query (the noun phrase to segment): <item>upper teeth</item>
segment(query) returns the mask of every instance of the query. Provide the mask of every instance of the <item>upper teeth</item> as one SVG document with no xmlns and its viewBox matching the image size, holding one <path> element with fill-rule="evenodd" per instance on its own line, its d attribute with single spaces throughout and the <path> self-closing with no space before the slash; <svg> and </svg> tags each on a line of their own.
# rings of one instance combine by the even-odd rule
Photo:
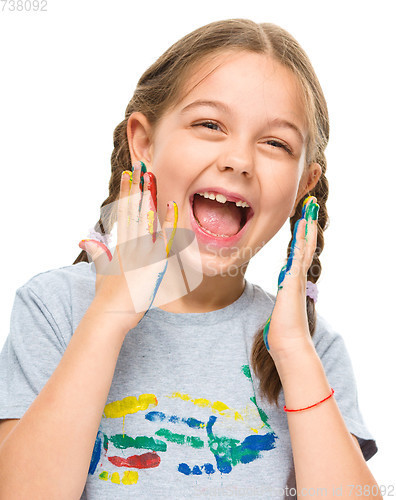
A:
<svg viewBox="0 0 396 500">
<path fill-rule="evenodd" d="M 208 198 L 214 200 L 216 199 L 217 202 L 224 203 L 228 200 L 227 199 L 224 195 L 217 193 L 218 194 L 211 192 L 200 192 L 196 193 L 206 198 Z M 246 207 L 250 207 L 250 205 L 246 202 L 241 200 L 237 200 L 239 201 L 235 202 L 236 206 Z"/>
</svg>

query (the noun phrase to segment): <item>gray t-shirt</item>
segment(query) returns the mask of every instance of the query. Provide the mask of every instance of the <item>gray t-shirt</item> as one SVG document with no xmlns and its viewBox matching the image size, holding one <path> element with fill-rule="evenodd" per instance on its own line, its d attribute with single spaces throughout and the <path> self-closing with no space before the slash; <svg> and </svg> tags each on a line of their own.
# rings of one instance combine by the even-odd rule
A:
<svg viewBox="0 0 396 500">
<path fill-rule="evenodd" d="M 275 297 L 247 281 L 244 291 L 235 302 L 222 309 L 210 312 L 181 314 L 167 312 L 158 308 L 151 309 L 134 330 L 129 332 L 123 343 L 95 442 L 83 499 L 166 498 L 224 498 L 228 497 L 277 499 L 294 498 L 295 475 L 283 390 L 280 395 L 278 408 L 259 396 L 257 378 L 249 368 L 252 340 L 257 330 L 272 313 Z M 10 331 L 0 355 L 0 418 L 21 418 L 49 379 L 61 359 L 70 340 L 95 295 L 95 270 L 93 265 L 84 262 L 37 274 L 17 290 L 11 316 Z M 366 426 L 359 409 L 354 374 L 343 339 L 319 314 L 313 340 L 347 427 L 357 437 L 366 461 L 376 453 L 378 447 Z"/>
</svg>

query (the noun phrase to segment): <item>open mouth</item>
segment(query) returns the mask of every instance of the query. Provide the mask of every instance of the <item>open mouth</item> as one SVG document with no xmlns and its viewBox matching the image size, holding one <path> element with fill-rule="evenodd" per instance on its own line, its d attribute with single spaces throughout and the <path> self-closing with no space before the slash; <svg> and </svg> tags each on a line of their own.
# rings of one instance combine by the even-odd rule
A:
<svg viewBox="0 0 396 500">
<path fill-rule="evenodd" d="M 192 211 L 195 220 L 202 230 L 212 236 L 219 238 L 231 238 L 239 233 L 253 216 L 253 209 L 245 202 L 241 200 L 235 202 L 227 200 L 225 196 L 212 193 L 195 193 L 191 199 Z"/>
</svg>

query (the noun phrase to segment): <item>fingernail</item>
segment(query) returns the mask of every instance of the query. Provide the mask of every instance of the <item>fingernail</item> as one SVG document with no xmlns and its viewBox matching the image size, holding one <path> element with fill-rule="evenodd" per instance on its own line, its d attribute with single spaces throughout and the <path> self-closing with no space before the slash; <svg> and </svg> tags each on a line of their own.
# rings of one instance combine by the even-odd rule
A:
<svg viewBox="0 0 396 500">
<path fill-rule="evenodd" d="M 302 212 L 302 218 L 305 218 L 307 209 L 310 204 L 312 204 L 312 202 L 316 202 L 317 201 L 316 197 L 312 196 L 308 196 L 304 201 L 303 203 Z"/>
<path fill-rule="evenodd" d="M 128 175 L 130 184 L 132 183 L 132 175 L 133 177 L 132 171 L 126 170 L 125 169 L 122 173 L 122 176 L 127 175 Z"/>
<path fill-rule="evenodd" d="M 81 249 L 86 251 L 87 243 L 91 242 L 90 241 L 90 239 L 84 239 L 80 241 L 79 244 L 78 244 Z"/>
</svg>

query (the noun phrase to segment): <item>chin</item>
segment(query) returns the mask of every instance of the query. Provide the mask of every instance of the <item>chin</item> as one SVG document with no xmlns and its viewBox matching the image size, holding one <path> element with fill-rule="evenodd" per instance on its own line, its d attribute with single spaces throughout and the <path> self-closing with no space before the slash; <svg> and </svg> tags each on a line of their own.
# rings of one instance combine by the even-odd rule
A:
<svg viewBox="0 0 396 500">
<path fill-rule="evenodd" d="M 203 275 L 207 277 L 213 277 L 217 276 L 228 277 L 235 277 L 241 274 L 240 268 L 249 260 L 247 259 L 243 260 L 235 256 L 235 247 L 232 252 L 227 255 L 225 251 L 221 256 L 218 249 L 217 249 L 215 253 L 201 252 L 193 254 L 191 253 L 188 255 L 186 261 L 183 257 L 183 265 L 187 261 L 194 269 L 196 272 L 198 269 L 198 259 L 200 262 L 200 269 Z"/>
</svg>

